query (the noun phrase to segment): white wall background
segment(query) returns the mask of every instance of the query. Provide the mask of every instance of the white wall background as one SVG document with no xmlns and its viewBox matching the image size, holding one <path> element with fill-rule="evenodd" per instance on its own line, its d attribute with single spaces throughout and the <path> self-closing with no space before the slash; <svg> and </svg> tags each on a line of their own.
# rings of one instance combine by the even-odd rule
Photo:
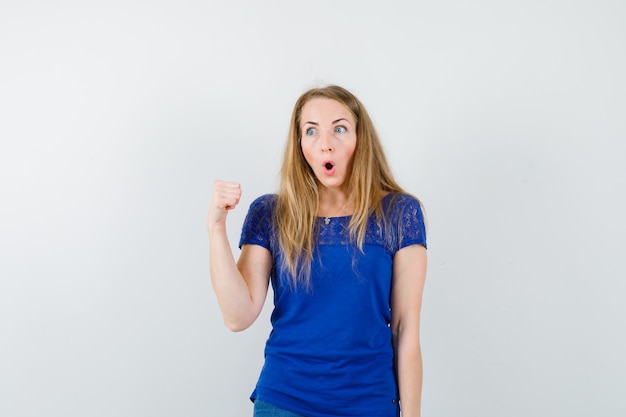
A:
<svg viewBox="0 0 626 417">
<path fill-rule="evenodd" d="M 259 194 L 274 191 L 291 108 L 296 98 L 308 87 L 329 82 L 349 87 L 366 104 L 378 127 L 400 183 L 423 200 L 429 215 L 430 266 L 423 310 L 423 348 L 425 367 L 423 414 L 430 417 L 626 416 L 625 255 L 626 249 L 626 3 L 620 0 L 338 1 L 54 1 L 0 0 L 0 415 L 4 417 L 142 416 L 251 416 L 248 398 L 260 370 L 270 304 L 253 328 L 235 335 L 224 329 L 208 275 L 205 214 L 214 178 L 241 181 L 245 193 L 241 207 L 230 216 L 230 238 L 234 248 L 248 204 Z"/>
</svg>

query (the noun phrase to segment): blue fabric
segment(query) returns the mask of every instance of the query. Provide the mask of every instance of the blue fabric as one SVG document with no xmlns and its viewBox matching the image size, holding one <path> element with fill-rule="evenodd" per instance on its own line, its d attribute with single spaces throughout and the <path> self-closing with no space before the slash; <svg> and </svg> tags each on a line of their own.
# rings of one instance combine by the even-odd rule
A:
<svg viewBox="0 0 626 417">
<path fill-rule="evenodd" d="M 281 255 L 273 228 L 272 216 L 276 195 L 264 195 L 255 200 L 251 205 L 243 227 L 240 243 L 261 245 L 270 251 L 275 261 L 270 275 L 274 296 L 274 309 L 271 316 L 272 330 L 265 347 L 265 363 L 251 398 L 266 401 L 286 410 L 312 417 L 350 416 L 395 417 L 399 415 L 398 393 L 394 370 L 391 330 L 390 297 L 393 255 L 403 247 L 415 244 L 426 245 L 425 226 L 420 204 L 415 198 L 404 194 L 388 194 L 382 201 L 383 210 L 389 220 L 387 228 L 377 224 L 373 215 L 369 219 L 362 253 L 349 243 L 348 230 L 349 216 L 332 218 L 329 224 L 318 218 L 318 234 L 311 269 L 312 289 L 291 286 L 287 274 L 281 267 Z"/>
</svg>

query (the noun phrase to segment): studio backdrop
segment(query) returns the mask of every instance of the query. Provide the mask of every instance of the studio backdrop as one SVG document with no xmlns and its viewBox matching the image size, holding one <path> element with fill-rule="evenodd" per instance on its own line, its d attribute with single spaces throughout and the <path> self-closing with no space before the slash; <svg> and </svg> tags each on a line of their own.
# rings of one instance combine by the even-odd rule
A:
<svg viewBox="0 0 626 417">
<path fill-rule="evenodd" d="M 263 346 L 270 330 L 271 293 L 259 320 L 242 334 L 225 329 L 209 279 L 206 211 L 215 179 L 241 182 L 244 195 L 238 208 L 229 214 L 228 232 L 235 255 L 242 222 L 252 199 L 275 190 L 293 102 L 306 88 L 333 83 L 347 88 L 360 98 L 373 118 L 398 182 L 423 202 L 428 217 L 429 265 L 422 312 L 422 344 L 424 363 L 423 415 L 431 417 L 626 416 L 625 255 L 626 251 L 626 3 L 618 0 L 346 1 L 70 1 L 0 0 L 0 414 L 4 417 L 161 417 L 252 416 L 250 396 L 263 362 Z"/>
</svg>

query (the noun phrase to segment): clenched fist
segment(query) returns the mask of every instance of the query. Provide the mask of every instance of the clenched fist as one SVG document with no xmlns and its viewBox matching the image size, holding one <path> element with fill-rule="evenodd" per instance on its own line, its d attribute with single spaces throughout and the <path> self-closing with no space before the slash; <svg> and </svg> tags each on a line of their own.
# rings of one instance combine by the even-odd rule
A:
<svg viewBox="0 0 626 417">
<path fill-rule="evenodd" d="M 234 209 L 239 202 L 242 194 L 241 187 L 239 183 L 216 180 L 214 184 L 214 189 L 208 212 L 208 225 L 209 231 L 214 226 L 224 226 L 227 214 L 228 211 Z"/>
</svg>

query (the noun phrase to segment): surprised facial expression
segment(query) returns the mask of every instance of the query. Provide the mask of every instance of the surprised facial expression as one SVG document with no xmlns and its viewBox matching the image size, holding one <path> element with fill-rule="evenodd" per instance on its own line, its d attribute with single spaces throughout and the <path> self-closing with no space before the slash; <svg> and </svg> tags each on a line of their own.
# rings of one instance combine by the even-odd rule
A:
<svg viewBox="0 0 626 417">
<path fill-rule="evenodd" d="M 301 139 L 301 147 L 305 158 L 318 180 L 321 186 L 329 188 L 341 188 L 350 174 L 357 140 L 356 131 L 356 123 L 349 109 L 344 105 L 334 100 L 326 98 L 315 98 L 310 100 L 303 106 L 300 119 Z"/>
</svg>

